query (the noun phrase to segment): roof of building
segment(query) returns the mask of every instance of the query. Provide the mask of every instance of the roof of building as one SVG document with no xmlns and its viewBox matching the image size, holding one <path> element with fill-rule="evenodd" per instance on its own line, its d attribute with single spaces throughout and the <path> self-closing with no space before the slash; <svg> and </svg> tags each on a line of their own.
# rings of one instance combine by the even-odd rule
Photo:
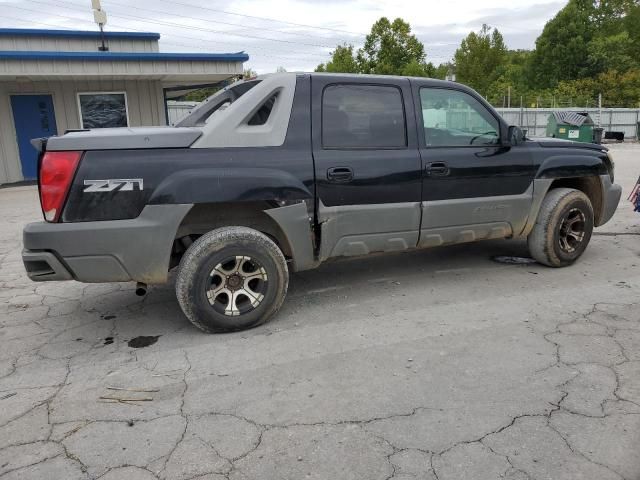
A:
<svg viewBox="0 0 640 480">
<path fill-rule="evenodd" d="M 70 30 L 40 29 L 4 28 L 0 28 L 0 36 L 44 37 L 83 38 L 101 38 L 100 31 Z M 120 32 L 104 31 L 105 38 L 120 38 L 146 40 L 157 40 L 161 37 L 159 33 L 149 32 Z"/>
<path fill-rule="evenodd" d="M 91 61 L 193 61 L 240 62 L 248 61 L 249 57 L 245 52 L 229 53 L 177 53 L 155 52 L 78 52 L 56 51 L 0 51 L 0 60 L 71 60 L 82 61 L 86 60 Z"/>
</svg>

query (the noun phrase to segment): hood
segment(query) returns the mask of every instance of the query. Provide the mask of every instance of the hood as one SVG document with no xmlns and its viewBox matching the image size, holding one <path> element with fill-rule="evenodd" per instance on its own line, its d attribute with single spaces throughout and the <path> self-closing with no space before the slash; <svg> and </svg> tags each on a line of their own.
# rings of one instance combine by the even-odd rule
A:
<svg viewBox="0 0 640 480">
<path fill-rule="evenodd" d="M 537 142 L 540 146 L 550 148 L 578 148 L 602 151 L 606 152 L 608 149 L 602 145 L 591 143 L 578 142 L 572 140 L 549 137 L 527 137 L 528 142 L 529 141 Z"/>
<path fill-rule="evenodd" d="M 37 150 L 42 151 L 44 146 L 49 151 L 78 150 L 103 150 L 136 149 L 179 148 L 187 148 L 203 134 L 199 128 L 173 127 L 132 127 L 77 130 L 70 131 L 61 136 L 56 136 L 45 139 L 35 139 L 31 142 Z"/>
</svg>

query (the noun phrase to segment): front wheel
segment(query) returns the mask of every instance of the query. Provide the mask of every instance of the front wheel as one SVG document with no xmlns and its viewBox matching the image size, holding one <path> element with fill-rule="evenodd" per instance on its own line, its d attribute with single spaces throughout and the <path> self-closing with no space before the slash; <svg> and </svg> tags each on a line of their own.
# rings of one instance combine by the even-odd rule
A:
<svg viewBox="0 0 640 480">
<path fill-rule="evenodd" d="M 540 263 L 553 267 L 564 267 L 572 264 L 583 254 L 590 240 L 594 225 L 594 217 L 592 205 L 589 199 L 583 192 L 568 188 L 560 188 L 549 191 L 543 201 L 536 222 L 528 238 L 528 246 L 532 257 Z"/>
<path fill-rule="evenodd" d="M 277 312 L 283 303 L 288 285 L 288 271 L 286 261 L 281 251 L 273 241 L 262 233 L 246 227 L 226 227 L 209 232 L 195 241 L 184 255 L 179 265 L 176 283 L 176 295 L 183 312 L 194 325 L 206 332 L 236 331 L 253 327 L 265 322 Z"/>
</svg>

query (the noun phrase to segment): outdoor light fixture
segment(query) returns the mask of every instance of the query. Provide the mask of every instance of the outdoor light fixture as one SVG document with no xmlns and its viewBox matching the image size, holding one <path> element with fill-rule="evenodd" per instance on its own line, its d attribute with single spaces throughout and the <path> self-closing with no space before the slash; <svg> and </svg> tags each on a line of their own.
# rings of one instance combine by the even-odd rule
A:
<svg viewBox="0 0 640 480">
<path fill-rule="evenodd" d="M 99 48 L 100 51 L 108 51 L 108 48 L 105 43 L 104 30 L 104 26 L 107 22 L 107 15 L 106 11 L 102 10 L 100 0 L 92 0 L 92 5 L 95 23 L 99 26 L 101 35 L 101 45 Z"/>
</svg>

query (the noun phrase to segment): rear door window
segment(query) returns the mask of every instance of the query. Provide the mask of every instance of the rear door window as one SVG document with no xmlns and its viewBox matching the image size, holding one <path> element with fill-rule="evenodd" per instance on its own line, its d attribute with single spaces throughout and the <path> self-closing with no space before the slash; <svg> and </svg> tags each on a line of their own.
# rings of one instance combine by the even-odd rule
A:
<svg viewBox="0 0 640 480">
<path fill-rule="evenodd" d="M 325 149 L 388 149 L 406 148 L 407 144 L 405 113 L 401 91 L 397 87 L 391 86 L 348 84 L 336 84 L 325 87 L 322 102 L 322 144 Z"/>
</svg>

